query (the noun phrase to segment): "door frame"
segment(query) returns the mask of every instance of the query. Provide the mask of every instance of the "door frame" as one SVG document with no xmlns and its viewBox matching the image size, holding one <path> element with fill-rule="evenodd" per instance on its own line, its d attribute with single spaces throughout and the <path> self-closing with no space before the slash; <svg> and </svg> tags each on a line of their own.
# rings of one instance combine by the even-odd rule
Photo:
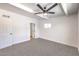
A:
<svg viewBox="0 0 79 59">
<path fill-rule="evenodd" d="M 35 23 L 30 23 L 30 38 L 31 40 L 35 38 Z"/>
</svg>

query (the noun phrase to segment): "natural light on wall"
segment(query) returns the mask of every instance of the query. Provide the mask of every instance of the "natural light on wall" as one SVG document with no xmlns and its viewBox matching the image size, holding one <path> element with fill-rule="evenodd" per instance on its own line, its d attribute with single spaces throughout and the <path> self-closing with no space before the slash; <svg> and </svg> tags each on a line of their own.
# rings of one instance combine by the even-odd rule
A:
<svg viewBox="0 0 79 59">
<path fill-rule="evenodd" d="M 50 23 L 46 23 L 45 25 L 44 23 L 44 28 L 51 28 L 51 24 Z"/>
</svg>

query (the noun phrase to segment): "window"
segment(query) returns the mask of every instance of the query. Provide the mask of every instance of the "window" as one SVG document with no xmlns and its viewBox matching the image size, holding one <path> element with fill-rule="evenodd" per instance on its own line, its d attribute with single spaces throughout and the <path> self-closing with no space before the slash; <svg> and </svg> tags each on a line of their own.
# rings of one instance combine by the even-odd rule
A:
<svg viewBox="0 0 79 59">
<path fill-rule="evenodd" d="M 46 23 L 45 25 L 44 23 L 44 28 L 51 28 L 51 24 L 50 23 Z"/>
</svg>

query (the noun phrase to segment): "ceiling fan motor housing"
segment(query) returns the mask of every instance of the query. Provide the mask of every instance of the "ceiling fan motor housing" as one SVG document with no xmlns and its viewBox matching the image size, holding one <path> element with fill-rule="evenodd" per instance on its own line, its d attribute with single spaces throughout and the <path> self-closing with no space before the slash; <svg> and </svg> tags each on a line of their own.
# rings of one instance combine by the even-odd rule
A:
<svg viewBox="0 0 79 59">
<path fill-rule="evenodd" d="M 47 9 L 46 6 L 43 7 L 39 4 L 36 5 L 44 12 L 39 12 L 35 14 L 38 14 L 45 13 L 54 14 L 56 12 L 48 12 L 58 4 L 56 3 Z"/>
</svg>

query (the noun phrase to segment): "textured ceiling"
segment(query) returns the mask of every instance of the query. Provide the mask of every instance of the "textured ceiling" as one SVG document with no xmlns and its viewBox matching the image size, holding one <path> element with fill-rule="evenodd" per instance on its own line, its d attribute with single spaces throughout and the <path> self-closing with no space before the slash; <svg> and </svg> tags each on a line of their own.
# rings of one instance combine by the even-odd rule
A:
<svg viewBox="0 0 79 59">
<path fill-rule="evenodd" d="M 9 11 L 17 13 L 22 15 L 27 16 L 38 19 L 50 18 L 62 16 L 66 15 L 62 7 L 61 3 L 58 3 L 58 5 L 49 11 L 55 12 L 55 14 L 49 14 L 45 16 L 46 15 L 38 15 L 40 16 L 33 14 L 35 13 L 29 13 L 29 12 L 19 8 L 15 6 L 11 5 L 8 3 L 0 3 L 0 9 L 4 9 Z M 65 3 L 67 8 L 67 11 L 68 15 L 74 14 L 78 13 L 79 3 Z M 36 5 L 37 3 L 19 3 L 25 6 L 26 7 L 28 7 L 36 12 L 42 12 Z M 43 7 L 47 5 L 47 9 L 53 5 L 55 3 L 39 3 L 42 7 Z"/>
<path fill-rule="evenodd" d="M 68 3 L 67 6 L 68 13 L 69 15 L 73 14 L 78 13 L 79 3 Z"/>
<path fill-rule="evenodd" d="M 46 16 L 38 14 L 41 15 L 39 16 L 46 18 L 50 18 L 58 16 L 62 16 L 65 15 L 61 8 L 59 4 L 58 5 L 49 11 L 54 12 L 56 13 L 54 14 L 50 14 L 46 15 Z M 37 7 L 35 3 L 22 3 L 23 5 L 28 7 L 35 11 L 36 12 L 42 12 L 42 10 L 41 10 Z M 47 5 L 47 9 L 53 5 L 55 3 L 38 3 L 43 7 Z"/>
<path fill-rule="evenodd" d="M 28 12 L 16 7 L 11 5 L 7 3 L 0 3 L 0 9 L 2 9 L 12 12 L 22 15 L 33 18 L 38 19 L 45 19 L 41 17 L 40 17 Z"/>
</svg>

